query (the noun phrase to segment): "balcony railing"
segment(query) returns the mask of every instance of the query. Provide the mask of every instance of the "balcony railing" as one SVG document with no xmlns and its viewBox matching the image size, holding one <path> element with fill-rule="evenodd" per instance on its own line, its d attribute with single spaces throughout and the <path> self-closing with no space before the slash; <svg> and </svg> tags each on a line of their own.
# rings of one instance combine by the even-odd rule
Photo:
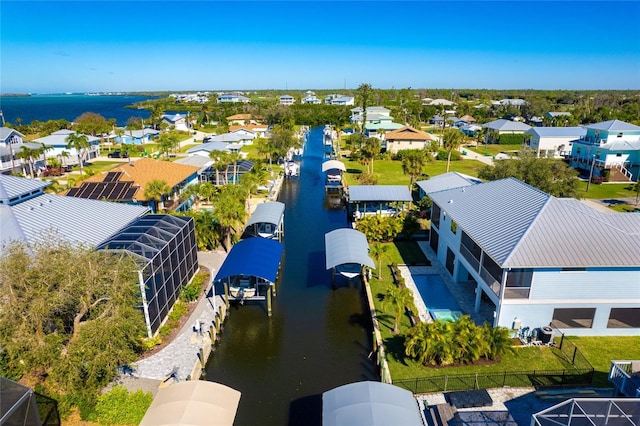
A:
<svg viewBox="0 0 640 426">
<path fill-rule="evenodd" d="M 530 292 L 530 287 L 505 287 L 504 294 L 504 299 L 528 299 Z"/>
<path fill-rule="evenodd" d="M 609 381 L 613 383 L 616 389 L 621 393 L 628 397 L 635 398 L 640 397 L 640 361 L 612 361 L 609 377 Z"/>
<path fill-rule="evenodd" d="M 473 268 L 474 272 L 479 270 L 479 260 L 474 257 L 473 255 L 465 246 L 461 245 L 460 248 L 460 252 L 464 259 L 466 259 Z"/>
<path fill-rule="evenodd" d="M 500 296 L 500 291 L 501 283 L 494 277 L 491 274 L 488 270 L 482 267 L 480 271 L 480 276 L 491 290 L 498 296 Z"/>
</svg>

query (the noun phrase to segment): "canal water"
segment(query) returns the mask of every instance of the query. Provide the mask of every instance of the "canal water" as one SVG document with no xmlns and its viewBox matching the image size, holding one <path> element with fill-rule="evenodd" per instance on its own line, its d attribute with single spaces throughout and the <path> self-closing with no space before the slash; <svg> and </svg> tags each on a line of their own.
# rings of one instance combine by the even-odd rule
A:
<svg viewBox="0 0 640 426">
<path fill-rule="evenodd" d="M 324 236 L 326 232 L 347 226 L 345 210 L 328 210 L 324 204 L 324 181 L 321 169 L 324 153 L 322 127 L 312 129 L 306 143 L 299 178 L 285 181 L 278 200 L 285 203 L 285 247 L 272 317 L 268 317 L 264 304 L 233 306 L 219 343 L 207 364 L 206 379 L 227 385 L 242 392 L 235 426 L 273 425 L 308 426 L 321 425 L 321 396 L 323 392 L 344 384 L 365 380 L 378 380 L 373 363 L 369 358 L 371 347 L 371 322 L 359 282 L 337 281 L 336 289 L 332 289 L 330 271 L 325 270 Z"/>
</svg>

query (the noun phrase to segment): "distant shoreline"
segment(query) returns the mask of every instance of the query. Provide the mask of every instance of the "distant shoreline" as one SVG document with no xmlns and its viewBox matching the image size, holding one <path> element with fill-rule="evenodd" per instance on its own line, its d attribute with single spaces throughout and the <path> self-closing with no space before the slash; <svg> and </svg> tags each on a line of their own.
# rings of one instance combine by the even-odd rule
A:
<svg viewBox="0 0 640 426">
<path fill-rule="evenodd" d="M 8 93 L 6 94 L 0 93 L 0 97 L 29 97 L 32 95 L 28 94 L 12 93 Z"/>
</svg>

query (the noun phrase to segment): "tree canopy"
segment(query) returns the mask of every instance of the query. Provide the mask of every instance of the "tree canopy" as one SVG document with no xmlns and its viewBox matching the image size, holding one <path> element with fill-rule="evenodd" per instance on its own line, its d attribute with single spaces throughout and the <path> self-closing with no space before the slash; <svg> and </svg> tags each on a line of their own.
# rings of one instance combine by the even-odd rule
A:
<svg viewBox="0 0 640 426">
<path fill-rule="evenodd" d="M 478 177 L 485 180 L 496 180 L 510 177 L 514 177 L 540 190 L 556 197 L 569 198 L 577 198 L 578 184 L 577 172 L 562 161 L 548 158 L 536 158 L 532 152 L 528 151 L 521 151 L 519 155 L 519 159 L 499 160 L 495 161 L 493 166 L 488 165 L 483 167 L 479 170 Z"/>
<path fill-rule="evenodd" d="M 0 342 L 3 354 L 2 370 L 12 377 L 25 376 L 48 389 L 77 401 L 95 398 L 97 391 L 112 380 L 117 375 L 117 367 L 132 362 L 140 351 L 141 340 L 145 333 L 144 319 L 141 311 L 137 309 L 139 289 L 136 285 L 136 265 L 127 255 L 104 251 L 96 251 L 89 247 L 73 245 L 52 234 L 39 243 L 29 244 L 14 242 L 4 248 L 0 261 Z"/>
</svg>

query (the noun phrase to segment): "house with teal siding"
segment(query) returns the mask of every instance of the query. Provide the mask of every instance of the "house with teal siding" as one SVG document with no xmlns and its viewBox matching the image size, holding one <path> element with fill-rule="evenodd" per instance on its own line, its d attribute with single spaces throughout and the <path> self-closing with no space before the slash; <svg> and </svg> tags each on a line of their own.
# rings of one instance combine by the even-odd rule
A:
<svg viewBox="0 0 640 426">
<path fill-rule="evenodd" d="M 474 295 L 476 313 L 486 303 L 494 312 L 493 326 L 513 327 L 517 324 L 534 329 L 551 324 L 568 335 L 587 336 L 610 336 L 636 335 L 640 334 L 640 215 L 596 210 L 575 199 L 562 199 L 554 197 L 513 178 L 440 189 L 436 186 L 426 194 L 432 199 L 430 246 L 452 277 L 455 286 Z"/>
<path fill-rule="evenodd" d="M 573 141 L 570 162 L 571 166 L 597 177 L 611 175 L 611 180 L 628 182 L 638 180 L 640 173 L 640 126 L 616 120 L 607 121 L 583 126 L 587 129 L 585 136 Z"/>
</svg>

